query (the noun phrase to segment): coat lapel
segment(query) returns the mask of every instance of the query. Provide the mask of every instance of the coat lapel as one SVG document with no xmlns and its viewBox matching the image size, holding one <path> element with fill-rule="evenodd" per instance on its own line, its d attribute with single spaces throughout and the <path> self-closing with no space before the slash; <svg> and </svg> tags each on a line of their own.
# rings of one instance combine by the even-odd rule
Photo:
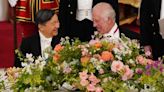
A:
<svg viewBox="0 0 164 92">
<path fill-rule="evenodd" d="M 34 43 L 33 41 L 34 44 L 33 45 L 34 49 L 33 47 L 34 52 L 37 56 L 41 55 L 41 45 L 39 33 L 37 33 L 37 35 L 35 39 L 33 39 Z"/>
<path fill-rule="evenodd" d="M 154 4 L 156 5 L 156 10 L 155 8 L 157 15 L 158 13 L 158 18 L 160 18 L 161 5 L 162 1 L 160 0 L 154 0 Z"/>
</svg>

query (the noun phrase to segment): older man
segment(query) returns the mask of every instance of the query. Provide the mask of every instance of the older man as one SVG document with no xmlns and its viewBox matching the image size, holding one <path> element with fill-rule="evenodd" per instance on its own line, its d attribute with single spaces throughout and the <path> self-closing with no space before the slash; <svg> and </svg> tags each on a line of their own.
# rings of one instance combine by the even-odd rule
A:
<svg viewBox="0 0 164 92">
<path fill-rule="evenodd" d="M 116 15 L 114 10 L 110 4 L 103 2 L 96 4 L 93 8 L 92 14 L 93 18 L 93 24 L 95 28 L 96 26 L 96 28 L 99 33 L 104 35 L 105 36 L 110 36 L 115 38 L 119 38 L 119 31 L 118 26 L 115 21 L 115 17 Z"/>
</svg>

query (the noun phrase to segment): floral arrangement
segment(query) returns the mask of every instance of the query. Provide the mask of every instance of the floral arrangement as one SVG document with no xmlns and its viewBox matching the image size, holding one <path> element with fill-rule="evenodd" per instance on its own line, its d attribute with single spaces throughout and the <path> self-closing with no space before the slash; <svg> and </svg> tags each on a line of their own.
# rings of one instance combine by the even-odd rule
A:
<svg viewBox="0 0 164 92">
<path fill-rule="evenodd" d="M 0 75 L 0 91 L 29 92 L 51 92 L 57 90 L 62 90 L 61 92 L 75 91 L 86 92 L 164 92 L 164 69 L 163 60 L 155 61 L 146 58 L 145 54 L 142 54 L 142 50 L 139 45 L 137 40 L 131 40 L 123 35 L 120 39 L 113 39 L 109 37 L 104 37 L 97 34 L 91 38 L 93 38 L 89 43 L 85 42 L 81 42 L 77 39 L 71 42 L 68 37 L 61 39 L 61 43 L 58 44 L 54 49 L 48 48 L 45 51 L 46 57 L 34 57 L 30 54 L 27 54 L 22 64 L 23 68 L 10 68 Z"/>
</svg>

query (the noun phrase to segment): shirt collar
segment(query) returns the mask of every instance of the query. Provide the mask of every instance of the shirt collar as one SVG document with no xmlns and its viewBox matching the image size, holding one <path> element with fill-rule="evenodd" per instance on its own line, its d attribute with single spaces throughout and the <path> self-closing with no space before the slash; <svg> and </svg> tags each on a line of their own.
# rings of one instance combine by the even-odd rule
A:
<svg viewBox="0 0 164 92">
<path fill-rule="evenodd" d="M 46 38 L 39 30 L 39 33 L 41 41 L 44 40 L 42 41 L 47 41 L 51 42 L 52 41 L 52 37 L 50 38 Z"/>
</svg>

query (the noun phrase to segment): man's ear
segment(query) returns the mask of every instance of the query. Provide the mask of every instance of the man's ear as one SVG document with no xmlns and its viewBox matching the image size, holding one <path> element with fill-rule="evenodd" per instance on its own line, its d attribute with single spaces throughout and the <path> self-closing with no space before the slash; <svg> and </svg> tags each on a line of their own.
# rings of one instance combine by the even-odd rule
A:
<svg viewBox="0 0 164 92">
<path fill-rule="evenodd" d="M 110 25 L 112 21 L 110 17 L 108 17 L 108 24 Z"/>
<path fill-rule="evenodd" d="M 112 18 L 109 17 L 108 20 L 108 24 L 113 24 L 113 22 L 114 22 Z"/>
</svg>

